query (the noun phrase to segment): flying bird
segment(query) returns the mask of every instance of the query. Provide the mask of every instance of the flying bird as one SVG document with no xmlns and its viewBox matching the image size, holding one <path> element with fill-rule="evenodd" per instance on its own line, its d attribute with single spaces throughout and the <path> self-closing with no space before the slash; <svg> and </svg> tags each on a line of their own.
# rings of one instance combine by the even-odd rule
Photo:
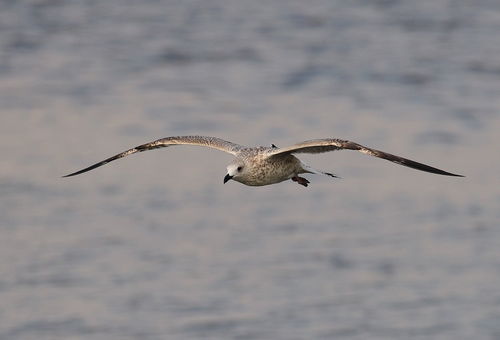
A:
<svg viewBox="0 0 500 340">
<path fill-rule="evenodd" d="M 301 153 L 321 153 L 338 150 L 353 150 L 390 161 L 404 166 L 431 173 L 449 176 L 464 177 L 464 176 L 448 172 L 414 161 L 364 146 L 360 144 L 346 140 L 336 139 L 317 139 L 305 141 L 288 147 L 280 148 L 273 144 L 269 147 L 247 147 L 218 138 L 206 136 L 176 136 L 159 139 L 130 149 L 81 170 L 69 174 L 62 177 L 68 177 L 81 174 L 126 156 L 139 152 L 177 145 L 191 145 L 209 147 L 229 153 L 235 156 L 234 160 L 227 166 L 227 172 L 224 178 L 223 183 L 233 180 L 249 186 L 263 186 L 282 182 L 290 179 L 306 188 L 310 182 L 299 174 L 319 174 L 334 177 L 339 177 L 334 174 L 314 169 L 300 161 L 295 155 Z"/>
</svg>

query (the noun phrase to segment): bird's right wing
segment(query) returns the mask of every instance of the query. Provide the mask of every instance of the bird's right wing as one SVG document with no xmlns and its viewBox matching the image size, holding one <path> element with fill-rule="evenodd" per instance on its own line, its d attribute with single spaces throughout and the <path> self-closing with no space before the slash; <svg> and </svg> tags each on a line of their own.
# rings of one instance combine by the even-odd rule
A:
<svg viewBox="0 0 500 340">
<path fill-rule="evenodd" d="M 64 177 L 68 177 L 78 175 L 83 173 L 89 171 L 113 161 L 135 153 L 176 145 L 192 145 L 209 147 L 235 155 L 244 147 L 240 145 L 214 137 L 204 136 L 178 136 L 176 137 L 168 137 L 160 139 L 144 144 L 138 146 L 123 152 L 76 172 L 63 176 Z"/>
</svg>

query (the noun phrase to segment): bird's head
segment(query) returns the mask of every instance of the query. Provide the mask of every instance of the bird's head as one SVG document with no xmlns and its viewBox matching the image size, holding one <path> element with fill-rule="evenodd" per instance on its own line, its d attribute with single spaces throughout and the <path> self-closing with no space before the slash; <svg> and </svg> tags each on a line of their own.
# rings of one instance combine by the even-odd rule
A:
<svg viewBox="0 0 500 340">
<path fill-rule="evenodd" d="M 243 160 L 235 160 L 235 161 L 227 166 L 227 173 L 225 177 L 224 178 L 224 183 L 225 183 L 232 179 L 239 182 L 244 182 L 245 177 L 247 173 L 247 168 L 248 168 Z"/>
</svg>

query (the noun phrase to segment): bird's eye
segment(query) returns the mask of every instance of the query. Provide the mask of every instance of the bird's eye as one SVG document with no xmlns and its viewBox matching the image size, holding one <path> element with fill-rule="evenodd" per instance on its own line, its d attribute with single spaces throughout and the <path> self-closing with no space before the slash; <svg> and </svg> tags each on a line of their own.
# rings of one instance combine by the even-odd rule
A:
<svg viewBox="0 0 500 340">
<path fill-rule="evenodd" d="M 243 167 L 242 166 L 238 166 L 237 169 L 238 173 L 239 172 L 241 171 Z"/>
</svg>

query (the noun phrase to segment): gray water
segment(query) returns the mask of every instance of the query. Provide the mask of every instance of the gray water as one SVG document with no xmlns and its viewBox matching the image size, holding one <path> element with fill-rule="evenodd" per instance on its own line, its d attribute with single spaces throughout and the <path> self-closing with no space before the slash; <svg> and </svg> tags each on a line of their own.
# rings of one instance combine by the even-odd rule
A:
<svg viewBox="0 0 500 340">
<path fill-rule="evenodd" d="M 500 3 L 496 1 L 422 1 L 404 0 L 350 1 L 201 1 L 117 0 L 95 1 L 0 1 L 0 339 L 500 339 Z M 139 144 L 168 135 L 209 134 L 247 145 L 285 145 L 312 138 L 335 137 L 348 139 L 468 176 L 463 179 L 432 175 L 348 151 L 300 157 L 312 166 L 339 174 L 343 179 L 308 176 L 312 183 L 307 189 L 290 181 L 267 187 L 252 188 L 233 182 L 221 184 L 230 155 L 197 147 L 179 147 L 138 154 L 74 178 L 59 177 Z"/>
</svg>

